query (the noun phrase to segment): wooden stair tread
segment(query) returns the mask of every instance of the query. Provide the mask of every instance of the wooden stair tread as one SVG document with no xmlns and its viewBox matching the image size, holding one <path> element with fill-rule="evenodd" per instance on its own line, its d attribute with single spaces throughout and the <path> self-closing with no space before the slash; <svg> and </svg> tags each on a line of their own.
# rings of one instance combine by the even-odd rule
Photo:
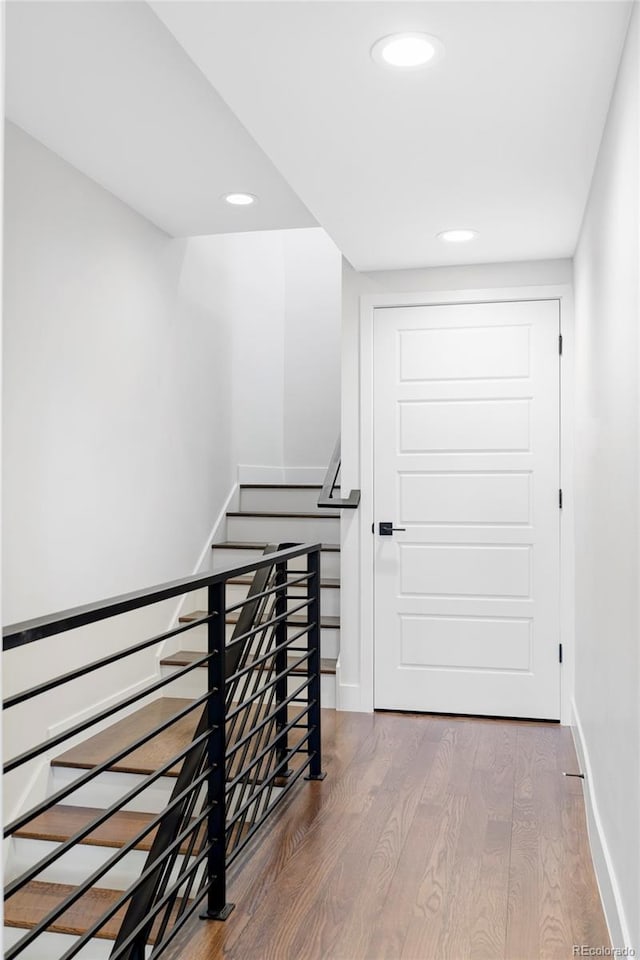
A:
<svg viewBox="0 0 640 960">
<path fill-rule="evenodd" d="M 226 584 L 250 586 L 253 581 L 252 575 L 228 579 Z M 340 578 L 323 578 L 321 581 L 321 588 L 336 589 L 340 588 Z M 293 579 L 300 575 L 301 571 L 290 570 L 288 576 Z M 304 589 L 305 582 L 293 585 L 293 589 Z"/>
<path fill-rule="evenodd" d="M 197 610 L 179 616 L 179 623 L 189 623 L 203 618 L 207 616 L 207 612 L 202 610 Z M 326 616 L 321 616 L 321 628 L 328 629 L 336 629 L 340 627 L 340 620 L 339 616 Z M 292 626 L 304 626 L 307 622 L 307 618 L 299 614 L 294 614 L 287 619 L 287 623 Z M 234 611 L 224 620 L 228 624 L 233 624 L 237 623 L 239 616 L 239 611 Z"/>
<path fill-rule="evenodd" d="M 245 549 L 255 551 L 263 551 L 269 544 L 265 542 L 224 541 L 212 544 L 212 549 Z M 340 546 L 337 544 L 321 544 L 321 550 L 325 552 L 340 552 Z"/>
<path fill-rule="evenodd" d="M 90 769 L 99 764 L 161 722 L 176 714 L 192 701 L 187 699 L 167 697 L 155 701 L 83 742 L 50 761 L 52 766 L 79 769 Z M 192 741 L 203 707 L 195 709 L 189 714 L 109 768 L 113 772 L 134 774 L 149 774 L 154 772 Z M 182 761 L 177 762 L 164 776 L 177 777 Z M 237 726 L 229 742 L 231 745 L 241 734 L 241 727 Z M 256 713 L 262 714 L 262 708 L 255 710 L 251 707 L 248 712 L 252 723 Z M 298 707 L 291 705 L 288 712 L 293 717 Z M 239 762 L 241 750 L 236 756 Z M 230 772 L 233 777 L 233 768 Z"/>
<path fill-rule="evenodd" d="M 76 888 L 71 885 L 32 881 L 5 902 L 4 922 L 6 926 L 30 930 Z M 122 891 L 93 887 L 63 913 L 47 930 L 51 932 L 77 936 L 84 934 L 122 895 Z M 96 935 L 97 938 L 115 940 L 128 906 L 128 901 L 109 919 Z M 153 929 L 148 942 L 155 943 L 155 933 Z"/>
<path fill-rule="evenodd" d="M 202 652 L 185 650 L 181 650 L 160 660 L 162 666 L 163 665 L 180 667 L 189 665 L 204 655 Z M 329 658 L 321 658 L 321 672 L 327 674 L 335 674 L 337 660 Z M 293 654 L 288 657 L 289 662 L 294 662 L 300 655 Z M 303 673 L 302 669 L 295 671 L 295 673 Z M 206 667 L 205 663 L 202 668 Z"/>
<path fill-rule="evenodd" d="M 181 698 L 163 697 L 152 702 L 65 752 L 51 761 L 53 766 L 87 769 L 100 764 L 124 747 L 189 705 L 193 701 Z M 125 773 L 152 773 L 169 760 L 192 740 L 203 708 L 197 708 L 134 751 L 109 769 Z M 180 762 L 167 772 L 166 776 L 177 776 L 180 766 Z"/>
<path fill-rule="evenodd" d="M 63 843 L 102 813 L 101 809 L 88 807 L 59 804 L 35 818 L 14 834 L 15 837 Z M 119 810 L 80 842 L 85 845 L 114 848 L 120 848 L 130 841 L 157 815 L 144 812 Z M 157 828 L 153 828 L 136 846 L 137 850 L 148 851 L 151 847 Z M 181 847 L 181 852 L 187 852 L 189 837 Z"/>
<path fill-rule="evenodd" d="M 315 519 L 336 519 L 340 516 L 337 512 L 331 513 L 326 513 L 303 511 L 282 511 L 228 511 L 225 516 L 236 518 L 276 518 Z"/>
</svg>

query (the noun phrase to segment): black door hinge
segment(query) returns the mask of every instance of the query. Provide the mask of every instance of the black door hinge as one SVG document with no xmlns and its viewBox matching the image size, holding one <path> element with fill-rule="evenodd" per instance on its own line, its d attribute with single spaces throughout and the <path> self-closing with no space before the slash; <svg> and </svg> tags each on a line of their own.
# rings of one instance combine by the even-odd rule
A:
<svg viewBox="0 0 640 960">
<path fill-rule="evenodd" d="M 563 664 L 563 646 L 561 642 L 559 645 L 559 663 Z"/>
<path fill-rule="evenodd" d="M 562 334 L 560 334 L 558 339 L 558 343 L 559 353 L 561 356 L 563 353 L 563 338 Z"/>
<path fill-rule="evenodd" d="M 559 489 L 559 509 L 563 509 L 563 493 L 562 489 Z"/>
</svg>

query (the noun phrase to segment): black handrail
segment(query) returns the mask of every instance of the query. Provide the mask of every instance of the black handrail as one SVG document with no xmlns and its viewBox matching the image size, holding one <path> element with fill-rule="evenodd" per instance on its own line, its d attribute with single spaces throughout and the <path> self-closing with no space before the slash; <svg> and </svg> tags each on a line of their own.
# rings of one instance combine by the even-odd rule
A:
<svg viewBox="0 0 640 960">
<path fill-rule="evenodd" d="M 242 564 L 214 573 L 193 575 L 130 593 L 76 607 L 66 611 L 54 613 L 3 627 L 3 650 L 11 649 L 31 642 L 74 629 L 193 591 L 225 582 L 229 579 L 248 574 L 282 560 L 287 561 L 306 554 L 315 549 L 320 549 L 319 545 L 307 545 L 301 544 L 282 550 L 282 558 L 276 554 Z M 168 637 L 166 633 L 161 639 Z"/>
<path fill-rule="evenodd" d="M 4 836 L 9 836 L 106 770 L 112 770 L 135 750 L 201 708 L 192 741 L 41 860 L 7 885 L 5 900 L 13 896 L 108 819 L 181 763 L 167 806 L 6 951 L 5 960 L 14 960 L 154 828 L 156 832 L 141 875 L 65 953 L 62 960 L 71 960 L 122 907 L 124 915 L 111 955 L 114 960 L 143 960 L 149 938 L 155 942 L 151 957 L 158 957 L 205 899 L 208 918 L 225 919 L 233 905 L 226 903 L 226 871 L 254 837 L 267 816 L 306 771 L 309 779 L 321 779 L 319 609 L 320 587 L 319 544 L 269 547 L 262 558 L 212 574 L 198 575 L 7 627 L 4 631 L 5 651 L 205 587 L 209 590 L 206 615 L 14 695 L 3 706 L 8 709 L 190 629 L 207 625 L 207 651 L 186 667 L 80 722 L 51 740 L 34 746 L 8 761 L 7 773 L 153 693 L 194 669 L 207 666 L 207 692 L 62 788 L 7 825 Z M 245 601 L 226 605 L 226 582 L 252 571 L 256 573 Z M 306 624 L 289 635 L 287 617 L 306 609 Z M 230 641 L 226 640 L 225 616 L 237 609 L 241 610 Z M 307 598 L 302 603 L 288 593 L 289 585 L 307 584 Z M 306 570 L 289 570 L 288 562 L 306 555 Z M 303 681 L 290 693 L 287 685 L 294 675 Z M 297 729 L 304 731 L 293 746 L 287 741 Z"/>
<path fill-rule="evenodd" d="M 320 508 L 339 508 L 354 509 L 358 507 L 360 501 L 361 493 L 359 489 L 352 490 L 347 498 L 337 498 L 333 496 L 341 466 L 341 440 L 339 436 L 334 449 L 325 476 L 321 492 L 316 505 Z"/>
</svg>

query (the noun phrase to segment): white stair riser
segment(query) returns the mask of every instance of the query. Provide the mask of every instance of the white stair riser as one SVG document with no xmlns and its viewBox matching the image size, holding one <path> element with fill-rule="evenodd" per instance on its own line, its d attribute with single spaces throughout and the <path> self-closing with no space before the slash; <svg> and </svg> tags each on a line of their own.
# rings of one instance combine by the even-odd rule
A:
<svg viewBox="0 0 640 960">
<path fill-rule="evenodd" d="M 103 809 L 117 802 L 129 790 L 144 779 L 143 775 L 122 773 L 104 772 L 72 795 L 63 802 L 72 805 L 93 807 Z M 160 813 L 169 802 L 176 782 L 175 778 L 161 777 L 152 785 L 124 807 L 124 809 L 152 813 Z M 52 773 L 48 795 L 67 785 L 77 777 L 78 771 L 70 768 L 54 767 Z M 205 691 L 204 685 L 205 671 L 199 669 L 186 676 L 202 674 L 202 688 L 197 695 L 202 695 Z M 168 670 L 172 668 L 162 668 Z"/>
<path fill-rule="evenodd" d="M 182 649 L 205 653 L 207 649 L 207 632 L 205 626 L 198 626 L 181 635 L 179 645 L 174 644 L 172 649 Z M 321 656 L 332 659 L 336 659 L 339 652 L 339 628 L 321 628 Z M 288 637 L 294 636 L 302 627 L 288 627 Z M 228 640 L 231 638 L 235 625 L 227 625 L 226 631 Z M 174 694 L 165 690 L 163 696 L 173 696 Z"/>
<path fill-rule="evenodd" d="M 79 938 L 67 935 L 54 933 L 42 933 L 35 942 L 24 950 L 20 955 L 21 960 L 55 960 L 65 954 L 72 946 L 76 944 Z M 114 944 L 113 940 L 95 938 L 90 941 L 76 956 L 81 960 L 109 960 Z M 26 930 L 4 926 L 3 934 L 3 942 L 5 950 L 14 945 L 26 934 Z M 149 945 L 146 949 L 146 957 L 150 956 L 152 949 Z"/>
<path fill-rule="evenodd" d="M 216 549 L 215 544 L 212 553 L 212 570 L 215 572 L 248 563 L 262 556 L 262 550 L 238 549 L 230 548 Z M 340 578 L 340 551 L 321 551 L 321 576 L 328 578 Z M 296 570 L 305 571 L 307 560 L 306 555 L 290 561 L 289 570 Z"/>
<path fill-rule="evenodd" d="M 104 809 L 121 799 L 128 791 L 146 779 L 145 775 L 109 771 L 103 773 L 75 791 L 63 802 L 70 805 L 94 807 Z M 168 777 L 160 777 L 125 806 L 125 809 L 143 812 L 157 813 L 164 809 L 170 799 L 176 778 Z M 85 771 L 63 767 L 51 767 L 48 796 L 77 780 L 79 775 Z"/>
<path fill-rule="evenodd" d="M 340 616 L 340 589 L 335 587 L 323 587 L 321 591 L 321 613 L 326 616 Z M 182 609 L 183 614 L 196 610 L 206 610 L 208 606 L 208 598 L 205 591 L 196 591 L 187 598 Z M 229 583 L 226 590 L 226 606 L 234 605 L 247 597 L 250 584 L 235 584 Z M 301 584 L 289 587 L 289 607 L 295 606 L 306 598 L 306 584 Z"/>
<path fill-rule="evenodd" d="M 327 616 L 340 616 L 340 592 L 338 588 L 321 588 L 320 606 L 322 615 Z M 227 588 L 226 597 L 227 606 L 234 605 L 247 597 L 248 585 L 238 584 L 229 584 Z M 288 587 L 288 609 L 298 605 L 306 599 L 306 584 Z M 197 609 L 205 609 L 203 606 Z"/>
<path fill-rule="evenodd" d="M 259 512 L 313 512 L 318 510 L 317 503 L 321 490 L 316 487 L 305 488 L 285 487 L 255 488 L 247 487 L 240 487 L 240 510 L 248 512 L 254 511 Z M 332 508 L 322 510 L 323 513 L 330 513 Z M 336 489 L 334 496 L 340 497 L 340 492 Z"/>
<path fill-rule="evenodd" d="M 101 847 L 79 843 L 36 877 L 37 881 L 78 885 L 100 868 L 117 852 L 116 848 Z M 140 850 L 134 850 L 124 856 L 117 864 L 101 877 L 96 886 L 116 890 L 125 890 L 137 880 L 145 868 L 148 852 Z M 55 842 L 16 838 L 11 863 L 12 878 L 17 876 L 57 849 L 59 844 Z M 172 873 L 173 882 L 178 879 L 180 870 L 184 868 L 184 857 L 181 857 Z"/>
<path fill-rule="evenodd" d="M 171 696 L 190 698 L 201 697 L 206 691 L 206 671 L 202 668 L 197 668 L 168 686 Z M 323 707 L 335 707 L 335 674 L 321 674 L 321 703 Z M 288 694 L 293 693 L 304 681 L 304 676 L 296 675 L 289 678 L 288 685 Z M 252 684 L 248 686 L 247 695 L 251 695 L 258 687 L 258 683 L 264 681 L 260 679 L 264 673 L 256 670 L 252 674 Z M 162 667 L 162 675 L 167 676 L 179 669 L 168 665 Z"/>
<path fill-rule="evenodd" d="M 286 542 L 307 543 L 325 543 L 338 544 L 340 540 L 340 517 L 297 518 L 291 517 L 263 517 L 249 515 L 245 516 L 227 516 L 227 537 L 230 541 L 282 543 Z"/>
<path fill-rule="evenodd" d="M 204 610 L 208 609 L 208 592 L 205 588 L 201 590 L 193 591 L 185 597 L 184 602 L 180 611 L 180 615 L 188 613 L 195 610 Z"/>
</svg>

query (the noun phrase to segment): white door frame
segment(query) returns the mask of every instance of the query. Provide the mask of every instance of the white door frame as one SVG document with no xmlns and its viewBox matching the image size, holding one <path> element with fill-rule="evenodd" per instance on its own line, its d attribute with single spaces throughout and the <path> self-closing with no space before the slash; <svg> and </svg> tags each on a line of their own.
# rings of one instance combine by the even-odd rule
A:
<svg viewBox="0 0 640 960">
<path fill-rule="evenodd" d="M 359 709 L 369 712 L 374 708 L 374 538 L 371 531 L 375 519 L 373 497 L 374 464 L 373 455 L 374 316 L 376 308 L 388 307 L 519 301 L 526 300 L 559 300 L 563 346 L 560 385 L 561 436 L 560 445 L 560 466 L 563 503 L 560 519 L 560 639 L 563 651 L 563 663 L 561 669 L 561 723 L 570 724 L 574 674 L 574 521 L 573 447 L 574 337 L 572 288 L 568 285 L 548 285 L 544 286 L 497 288 L 417 293 L 379 294 L 360 297 L 360 474 L 361 500 L 359 510 L 360 572 L 360 674 Z"/>
</svg>

